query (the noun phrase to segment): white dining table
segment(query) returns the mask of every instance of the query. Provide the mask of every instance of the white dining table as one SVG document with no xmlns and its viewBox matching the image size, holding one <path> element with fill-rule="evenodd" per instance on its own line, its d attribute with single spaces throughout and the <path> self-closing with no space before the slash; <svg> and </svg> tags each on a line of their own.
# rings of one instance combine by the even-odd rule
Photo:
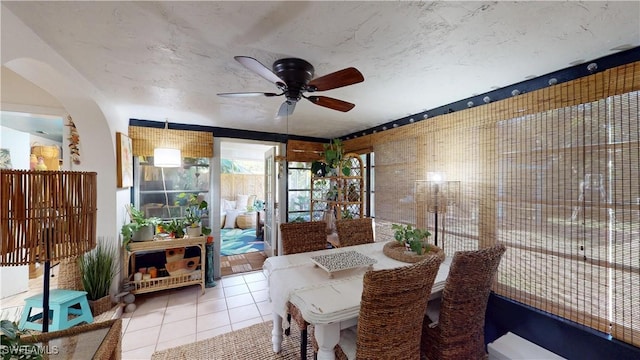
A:
<svg viewBox="0 0 640 360">
<path fill-rule="evenodd" d="M 340 330 L 357 324 L 363 287 L 363 275 L 370 267 L 374 270 L 397 268 L 411 264 L 395 260 L 383 254 L 384 241 L 367 244 L 273 257 L 268 258 L 263 265 L 263 271 L 268 281 L 273 318 L 272 342 L 274 352 L 280 352 L 282 343 L 283 329 L 290 326 L 286 323 L 287 311 L 287 302 L 294 304 L 300 311 L 304 319 L 315 327 L 314 334 L 319 347 L 317 359 L 322 360 L 335 359 L 334 348 L 340 337 Z M 311 259 L 318 256 L 338 253 L 347 251 L 355 251 L 376 261 L 372 266 L 363 266 L 334 272 L 330 274 L 323 268 L 317 266 Z M 450 261 L 448 257 L 441 265 L 431 291 L 431 298 L 440 297 L 449 271 Z"/>
</svg>

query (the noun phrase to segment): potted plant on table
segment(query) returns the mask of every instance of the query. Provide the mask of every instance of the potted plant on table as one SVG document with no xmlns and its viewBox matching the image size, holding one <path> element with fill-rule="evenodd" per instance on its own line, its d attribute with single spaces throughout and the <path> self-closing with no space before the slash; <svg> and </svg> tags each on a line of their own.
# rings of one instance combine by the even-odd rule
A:
<svg viewBox="0 0 640 360">
<path fill-rule="evenodd" d="M 116 274 L 118 252 L 113 245 L 109 245 L 99 241 L 94 249 L 77 258 L 83 287 L 87 293 L 87 297 L 93 316 L 96 316 L 109 310 L 112 306 L 111 299 L 109 293 L 112 281 Z"/>
<path fill-rule="evenodd" d="M 210 235 L 211 229 L 202 225 L 202 218 L 208 214 L 208 203 L 194 194 L 190 194 L 187 206 L 185 210 L 184 224 L 186 228 L 186 234 L 191 237 L 203 235 Z"/>
<path fill-rule="evenodd" d="M 415 252 L 418 256 L 424 253 L 429 252 L 432 245 L 427 242 L 428 237 L 432 235 L 428 230 L 424 230 L 410 226 L 412 225 L 392 224 L 392 230 L 394 230 L 394 236 L 395 240 L 404 245 L 411 251 Z"/>
<path fill-rule="evenodd" d="M 141 210 L 137 209 L 132 205 L 126 207 L 130 218 L 130 222 L 122 226 L 121 231 L 123 245 L 129 251 L 129 241 L 145 241 L 153 239 L 155 226 L 160 223 L 160 219 L 155 217 L 146 218 Z"/>
</svg>

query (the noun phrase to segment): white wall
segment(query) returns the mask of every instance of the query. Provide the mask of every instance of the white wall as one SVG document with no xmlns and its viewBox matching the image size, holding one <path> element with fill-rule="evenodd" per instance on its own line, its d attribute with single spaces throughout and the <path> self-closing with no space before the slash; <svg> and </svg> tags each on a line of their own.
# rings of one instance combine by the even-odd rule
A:
<svg viewBox="0 0 640 360">
<path fill-rule="evenodd" d="M 29 170 L 30 134 L 4 127 L 0 127 L 0 148 L 10 149 L 12 169 L 25 170 Z M 0 286 L 0 299 L 2 299 L 28 290 L 28 281 L 29 279 L 28 266 L 17 266 L 15 267 L 0 267 L 0 279 L 2 286 Z"/>
<path fill-rule="evenodd" d="M 118 112 L 114 106 L 106 101 L 103 95 L 62 57 L 50 47 L 0 2 L 2 20 L 0 24 L 2 35 L 0 56 L 1 64 L 53 96 L 72 117 L 80 136 L 80 151 L 82 163 L 78 165 L 71 165 L 70 171 L 93 171 L 97 173 L 98 188 L 97 205 L 98 209 L 97 232 L 99 237 L 119 242 L 119 230 L 125 219 L 125 205 L 130 202 L 129 189 L 116 189 L 115 132 L 127 133 L 129 119 Z M 22 102 L 13 97 L 12 102 Z"/>
<path fill-rule="evenodd" d="M 0 129 L 0 148 L 10 149 L 12 169 L 30 170 L 30 134 L 2 126 Z"/>
</svg>

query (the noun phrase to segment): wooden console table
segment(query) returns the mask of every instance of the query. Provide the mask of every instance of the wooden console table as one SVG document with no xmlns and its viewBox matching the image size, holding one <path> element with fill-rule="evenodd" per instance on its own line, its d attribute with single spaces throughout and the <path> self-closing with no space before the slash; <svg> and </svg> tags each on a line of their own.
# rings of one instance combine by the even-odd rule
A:
<svg viewBox="0 0 640 360">
<path fill-rule="evenodd" d="M 197 284 L 201 286 L 203 295 L 205 292 L 205 287 L 206 237 L 200 235 L 200 237 L 134 242 L 129 243 L 130 251 L 125 251 L 123 265 L 124 263 L 125 278 L 129 279 L 134 286 L 132 293 L 145 293 Z M 136 271 L 135 258 L 135 253 L 145 252 L 162 251 L 173 248 L 191 247 L 194 246 L 200 248 L 200 264 L 198 269 L 190 273 L 173 276 L 167 276 L 152 278 L 147 280 L 133 281 L 133 275 Z"/>
</svg>

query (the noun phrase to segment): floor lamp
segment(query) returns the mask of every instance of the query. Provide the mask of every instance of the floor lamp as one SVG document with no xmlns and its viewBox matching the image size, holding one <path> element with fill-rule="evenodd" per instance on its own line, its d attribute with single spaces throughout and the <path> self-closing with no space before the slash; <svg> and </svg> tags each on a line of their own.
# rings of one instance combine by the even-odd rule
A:
<svg viewBox="0 0 640 360">
<path fill-rule="evenodd" d="M 458 181 L 424 181 L 420 180 L 416 182 L 416 193 L 420 201 L 426 202 L 426 211 L 430 213 L 434 213 L 434 245 L 438 246 L 438 216 L 447 212 L 449 206 L 457 203 L 459 194 L 460 182 Z M 444 245 L 442 241 L 442 247 Z"/>
<path fill-rule="evenodd" d="M 17 266 L 44 263 L 43 296 L 43 332 L 48 332 L 49 324 L 49 296 L 50 262 L 80 255 L 94 248 L 96 244 L 97 176 L 96 172 L 44 171 L 3 170 L 0 173 L 1 192 L 0 201 L 0 266 Z"/>
</svg>

